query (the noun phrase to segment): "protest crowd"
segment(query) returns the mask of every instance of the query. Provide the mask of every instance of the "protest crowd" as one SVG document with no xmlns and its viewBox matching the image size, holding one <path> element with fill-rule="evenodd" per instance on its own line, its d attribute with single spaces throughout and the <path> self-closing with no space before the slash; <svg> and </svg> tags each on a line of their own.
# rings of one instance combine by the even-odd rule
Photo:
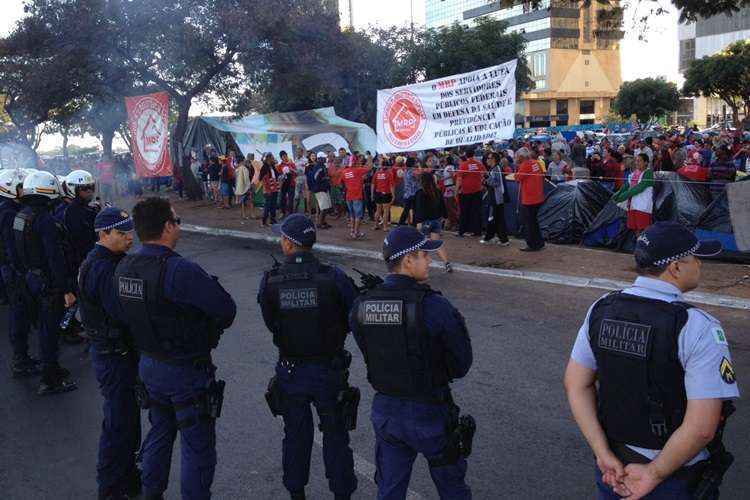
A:
<svg viewBox="0 0 750 500">
<path fill-rule="evenodd" d="M 435 239 L 445 230 L 459 237 L 479 238 L 482 244 L 510 245 L 503 209 L 510 200 L 506 182 L 518 182 L 518 211 L 526 246 L 522 251 L 539 251 L 545 246 L 538 222 L 538 212 L 545 199 L 545 187 L 581 180 L 595 182 L 611 192 L 611 199 L 627 212 L 627 227 L 636 235 L 653 223 L 655 172 L 677 172 L 678 182 L 706 184 L 714 200 L 722 194 L 727 184 L 746 176 L 750 147 L 750 136 L 739 131 L 708 133 L 674 130 L 638 131 L 628 134 L 577 134 L 568 141 L 561 133 L 532 135 L 502 142 L 401 154 L 378 154 L 356 151 L 281 151 L 278 159 L 273 153 L 244 156 L 232 149 L 223 153 L 210 145 L 186 158 L 205 195 L 221 209 L 238 209 L 242 219 L 259 219 L 263 228 L 296 212 L 314 215 L 319 229 L 329 229 L 329 220 L 345 220 L 352 240 L 369 238 L 362 228 L 369 225 L 373 231 L 388 230 L 389 226 L 410 224 Z M 173 184 L 182 197 L 182 176 L 177 168 Z M 445 253 L 441 255 L 447 270 L 452 269 Z"/>
</svg>

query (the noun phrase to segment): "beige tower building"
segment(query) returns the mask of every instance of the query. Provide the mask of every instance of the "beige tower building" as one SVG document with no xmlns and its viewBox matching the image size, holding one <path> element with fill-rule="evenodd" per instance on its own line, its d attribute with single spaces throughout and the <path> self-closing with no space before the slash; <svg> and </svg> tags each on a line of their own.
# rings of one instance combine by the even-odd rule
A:
<svg viewBox="0 0 750 500">
<path fill-rule="evenodd" d="M 519 1 L 511 8 L 501 8 L 500 3 L 483 0 L 426 0 L 426 19 L 428 27 L 437 27 L 459 22 L 470 23 L 481 17 L 487 16 L 506 21 L 509 32 L 521 33 L 527 40 L 526 56 L 534 83 L 534 88 L 522 96 L 517 106 L 516 126 L 539 127 L 601 123 L 609 113 L 614 99 L 622 83 L 620 53 L 620 42 L 624 34 L 621 29 L 623 13 L 620 7 L 604 7 L 596 2 L 587 8 L 582 8 L 577 0 L 543 0 L 538 8 L 532 9 L 529 2 Z"/>
</svg>

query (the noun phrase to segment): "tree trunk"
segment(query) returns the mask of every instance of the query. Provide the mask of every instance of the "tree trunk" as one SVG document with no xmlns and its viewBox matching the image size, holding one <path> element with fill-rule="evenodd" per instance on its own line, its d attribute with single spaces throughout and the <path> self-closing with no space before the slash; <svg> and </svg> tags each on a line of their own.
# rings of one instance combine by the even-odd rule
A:
<svg viewBox="0 0 750 500">
<path fill-rule="evenodd" d="M 112 145 L 115 132 L 113 128 L 108 130 L 101 130 L 101 141 L 103 152 L 104 157 L 108 160 L 112 160 Z"/>
<path fill-rule="evenodd" d="M 63 159 L 66 166 L 69 165 L 69 151 L 68 147 L 69 137 L 69 129 L 63 128 L 61 131 L 63 139 L 62 147 Z"/>
<path fill-rule="evenodd" d="M 191 170 L 189 162 L 184 162 L 181 154 L 182 148 L 181 146 L 187 129 L 191 104 L 191 98 L 188 96 L 177 99 L 178 111 L 178 116 L 171 143 L 172 159 L 173 168 L 180 168 L 181 170 L 184 188 L 187 198 L 192 201 L 201 200 L 204 196 L 200 185 Z"/>
</svg>

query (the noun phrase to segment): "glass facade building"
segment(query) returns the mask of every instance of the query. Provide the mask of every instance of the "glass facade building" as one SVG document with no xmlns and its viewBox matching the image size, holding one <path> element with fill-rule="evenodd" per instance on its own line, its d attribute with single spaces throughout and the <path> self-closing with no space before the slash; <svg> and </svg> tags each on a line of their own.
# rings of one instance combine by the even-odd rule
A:
<svg viewBox="0 0 750 500">
<path fill-rule="evenodd" d="M 427 28 L 437 28 L 457 23 L 470 25 L 480 18 L 491 18 L 504 21 L 507 25 L 507 32 L 520 34 L 527 40 L 525 53 L 533 84 L 532 89 L 519 100 L 517 113 L 527 127 L 589 123 L 602 119 L 609 112 L 611 101 L 621 84 L 619 53 L 619 42 L 623 36 L 621 29 L 622 11 L 617 4 L 610 8 L 602 8 L 594 1 L 590 7 L 583 8 L 578 0 L 544 0 L 535 8 L 527 1 L 518 0 L 510 7 L 502 7 L 500 2 L 484 0 L 425 0 Z"/>
</svg>

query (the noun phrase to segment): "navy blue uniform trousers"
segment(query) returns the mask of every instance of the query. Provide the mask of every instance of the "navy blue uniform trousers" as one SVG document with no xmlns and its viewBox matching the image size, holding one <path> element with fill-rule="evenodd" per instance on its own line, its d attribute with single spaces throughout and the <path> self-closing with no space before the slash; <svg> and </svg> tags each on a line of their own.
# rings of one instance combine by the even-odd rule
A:
<svg viewBox="0 0 750 500">
<path fill-rule="evenodd" d="M 63 294 L 50 294 L 44 279 L 33 273 L 28 273 L 26 278 L 30 293 L 39 300 L 38 323 L 38 331 L 41 360 L 44 367 L 58 365 L 59 343 L 58 338 L 60 330 L 59 325 L 65 310 Z"/>
<path fill-rule="evenodd" d="M 139 448 L 141 439 L 140 411 L 135 394 L 135 387 L 138 371 L 138 359 L 136 353 L 120 354 L 103 354 L 93 341 L 89 351 L 101 393 L 104 399 L 102 430 L 100 435 L 97 468 L 97 480 L 100 491 L 108 491 L 112 493 L 121 493 L 126 491 L 128 484 L 136 475 L 136 454 Z"/>
<path fill-rule="evenodd" d="M 198 368 L 190 364 L 179 365 L 167 363 L 142 355 L 139 366 L 139 373 L 152 401 L 149 411 L 149 419 L 151 426 L 142 446 L 142 472 L 143 492 L 146 497 L 161 495 L 167 488 L 170 471 L 172 451 L 178 428 L 178 422 L 190 422 L 179 430 L 181 437 L 181 495 L 183 500 L 204 500 L 210 498 L 216 463 L 215 432 L 215 419 L 202 418 L 197 407 L 189 404 L 203 395 L 214 377 L 215 367 Z M 176 410 L 172 408 L 175 404 L 189 406 Z"/>
<path fill-rule="evenodd" d="M 28 356 L 28 338 L 31 327 L 25 304 L 18 290 L 21 278 L 17 275 L 13 269 L 8 266 L 3 266 L 1 271 L 4 282 L 7 286 L 14 289 L 8 294 L 9 306 L 9 336 L 13 351 L 14 356 L 19 358 Z"/>
<path fill-rule="evenodd" d="M 313 363 L 297 364 L 291 367 L 282 363 L 278 363 L 276 369 L 277 380 L 284 395 L 283 414 L 284 421 L 283 458 L 283 483 L 289 492 L 302 492 L 309 481 L 310 464 L 314 433 L 311 403 L 315 406 L 321 423 L 323 438 L 323 457 L 330 490 L 337 495 L 348 496 L 357 489 L 357 481 L 354 471 L 353 455 L 350 445 L 349 431 L 345 430 L 341 414 L 338 409 L 337 400 L 338 393 L 344 388 L 340 370 L 335 370 L 326 365 Z"/>
<path fill-rule="evenodd" d="M 440 457 L 448 443 L 447 427 L 449 422 L 449 410 L 447 405 L 427 404 L 376 394 L 372 406 L 371 419 L 376 437 L 376 479 L 379 500 L 402 500 L 406 498 L 413 465 L 418 453 L 423 454 L 427 460 Z M 455 464 L 438 467 L 430 467 L 430 473 L 441 499 L 460 500 L 468 500 L 472 498 L 471 491 L 465 481 L 467 462 L 465 458 L 460 458 Z"/>
</svg>

